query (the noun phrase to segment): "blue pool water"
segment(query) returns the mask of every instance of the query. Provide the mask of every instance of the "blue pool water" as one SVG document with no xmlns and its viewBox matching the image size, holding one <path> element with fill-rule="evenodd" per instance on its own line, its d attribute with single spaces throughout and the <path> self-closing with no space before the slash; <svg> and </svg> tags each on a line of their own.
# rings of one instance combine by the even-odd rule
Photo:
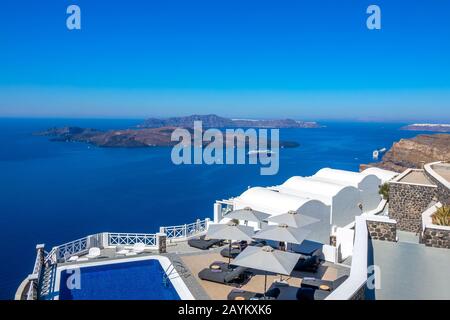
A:
<svg viewBox="0 0 450 320">
<path fill-rule="evenodd" d="M 140 261 L 110 264 L 106 265 L 80 268 L 80 289 L 69 289 L 66 282 L 73 272 L 62 271 L 61 275 L 59 297 L 60 300 L 181 300 L 170 280 L 162 280 L 165 273 L 161 265 L 158 260 L 152 259 Z"/>
<path fill-rule="evenodd" d="M 253 165 L 175 166 L 170 160 L 170 148 L 118 149 L 98 148 L 79 143 L 49 142 L 48 138 L 32 136 L 33 132 L 55 126 L 74 125 L 103 129 L 132 127 L 142 120 L 38 119 L 0 119 L 0 233 L 0 242 L 8 245 L 0 257 L 0 299 L 11 299 L 18 285 L 31 271 L 35 257 L 34 247 L 38 243 L 45 243 L 48 251 L 53 246 L 99 232 L 138 232 L 151 233 L 159 231 L 159 226 L 184 224 L 199 218 L 212 217 L 213 204 L 215 200 L 239 195 L 250 186 L 279 184 L 294 175 L 311 175 L 321 168 L 329 166 L 341 169 L 358 170 L 359 164 L 371 162 L 372 151 L 384 147 L 388 148 L 399 139 L 414 136 L 419 133 L 398 130 L 404 124 L 386 123 L 360 123 L 324 122 L 327 128 L 315 129 L 287 129 L 280 132 L 281 139 L 300 142 L 300 148 L 280 150 L 280 172 L 273 176 L 260 176 L 259 167 Z"/>
</svg>

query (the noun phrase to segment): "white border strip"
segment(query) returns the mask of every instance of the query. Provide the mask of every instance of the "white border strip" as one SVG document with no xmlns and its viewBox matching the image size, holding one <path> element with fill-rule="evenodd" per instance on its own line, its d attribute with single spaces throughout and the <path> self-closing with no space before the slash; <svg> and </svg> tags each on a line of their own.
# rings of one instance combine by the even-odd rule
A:
<svg viewBox="0 0 450 320">
<path fill-rule="evenodd" d="M 82 268 L 106 265 L 122 263 L 133 262 L 148 260 L 158 260 L 164 272 L 170 271 L 168 277 L 180 298 L 182 300 L 196 300 L 168 258 L 163 256 L 144 256 L 142 257 L 129 258 L 123 259 L 111 260 L 107 260 L 91 262 L 80 264 L 67 265 L 58 267 L 56 271 L 55 286 L 54 292 L 58 292 L 58 296 L 55 296 L 55 300 L 59 300 L 59 293 L 60 282 L 61 272 L 65 270 L 77 268 Z"/>
<path fill-rule="evenodd" d="M 348 300 L 352 298 L 358 290 L 365 286 L 367 281 L 368 245 L 368 233 L 366 221 L 366 217 L 361 216 L 357 216 L 355 220 L 356 223 L 355 228 L 355 239 L 353 251 L 352 261 L 349 278 L 343 282 L 340 286 L 329 295 L 325 300 Z"/>
</svg>

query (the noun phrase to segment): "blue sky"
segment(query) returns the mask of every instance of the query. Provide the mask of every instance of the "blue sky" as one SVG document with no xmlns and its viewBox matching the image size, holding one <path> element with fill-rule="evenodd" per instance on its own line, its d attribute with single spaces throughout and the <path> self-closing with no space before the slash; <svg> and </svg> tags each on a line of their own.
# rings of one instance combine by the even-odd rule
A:
<svg viewBox="0 0 450 320">
<path fill-rule="evenodd" d="M 328 119 L 450 121 L 450 2 L 446 0 L 427 1 L 423 0 L 310 0 L 140 0 L 116 1 L 94 0 L 3 0 L 0 9 L 0 116 L 125 117 L 170 116 L 197 113 L 215 113 L 226 116 L 271 118 Z M 82 12 L 82 31 L 68 31 L 65 25 L 66 9 L 69 4 L 78 4 Z M 366 28 L 366 8 L 371 4 L 380 5 L 382 12 L 382 30 L 372 32 Z"/>
</svg>

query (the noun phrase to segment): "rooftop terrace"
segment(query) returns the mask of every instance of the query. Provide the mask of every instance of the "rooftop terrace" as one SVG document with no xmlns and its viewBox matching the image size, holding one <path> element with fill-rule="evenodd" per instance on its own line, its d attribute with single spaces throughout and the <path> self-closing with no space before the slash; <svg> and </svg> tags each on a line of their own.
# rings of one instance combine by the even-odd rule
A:
<svg viewBox="0 0 450 320">
<path fill-rule="evenodd" d="M 418 243 L 414 243 L 416 238 L 414 233 L 399 235 L 401 241 L 395 242 L 372 240 L 369 244 L 369 256 L 373 259 L 368 263 L 380 267 L 380 273 L 378 278 L 380 281 L 380 288 L 373 291 L 367 291 L 366 298 L 370 298 L 379 300 L 440 299 L 450 299 L 450 277 L 448 277 L 448 267 L 450 264 L 450 256 L 448 249 L 444 249 L 428 247 Z"/>
<path fill-rule="evenodd" d="M 234 287 L 198 279 L 198 274 L 202 269 L 207 267 L 214 262 L 219 261 L 227 262 L 228 260 L 220 255 L 219 251 L 225 247 L 214 248 L 207 250 L 201 250 L 191 247 L 185 241 L 168 244 L 166 254 L 157 254 L 168 257 L 191 292 L 195 299 L 204 300 L 210 299 L 217 300 L 217 299 L 226 300 L 229 293 Z M 279 299 L 286 300 L 296 300 L 296 293 L 304 277 L 312 277 L 320 279 L 333 281 L 343 275 L 348 275 L 350 271 L 349 266 L 341 265 L 337 265 L 327 262 L 323 262 L 316 273 L 294 271 L 289 277 L 283 276 L 283 283 L 279 285 L 280 275 L 268 274 L 267 287 L 269 289 L 274 286 L 278 286 L 281 291 Z M 253 275 L 248 282 L 243 285 L 240 289 L 248 291 L 263 293 L 264 289 L 264 273 L 258 270 L 250 269 Z M 110 260 L 129 258 L 122 256 L 118 256 L 115 249 L 102 249 L 99 259 Z M 150 253 L 148 252 L 141 255 L 152 255 L 158 253 Z M 57 264 L 62 265 L 74 264 L 69 262 Z M 73 262 L 77 264 L 85 263 L 87 262 Z"/>
<path fill-rule="evenodd" d="M 450 163 L 441 163 L 432 166 L 432 169 L 443 178 L 449 182 L 450 182 Z"/>
<path fill-rule="evenodd" d="M 423 170 L 411 170 L 404 175 L 400 177 L 399 178 L 396 182 L 406 183 L 413 184 L 417 184 L 433 186 L 434 185 L 430 180 L 425 174 Z"/>
</svg>

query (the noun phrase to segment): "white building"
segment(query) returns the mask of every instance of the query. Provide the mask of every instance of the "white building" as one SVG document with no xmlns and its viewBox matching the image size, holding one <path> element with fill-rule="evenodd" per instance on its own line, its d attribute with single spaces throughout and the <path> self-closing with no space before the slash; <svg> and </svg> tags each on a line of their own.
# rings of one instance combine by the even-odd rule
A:
<svg viewBox="0 0 450 320">
<path fill-rule="evenodd" d="M 276 190 L 282 193 L 305 198 L 314 200 L 318 200 L 331 207 L 330 221 L 330 225 L 340 227 L 346 226 L 347 225 L 354 221 L 354 217 L 362 213 L 360 206 L 362 205 L 362 201 L 360 191 L 356 188 L 352 186 L 320 181 L 309 178 L 294 176 L 281 185 L 270 188 Z"/>
<path fill-rule="evenodd" d="M 374 175 L 378 177 L 381 180 L 382 184 L 386 183 L 394 178 L 400 174 L 398 173 L 387 170 L 374 167 L 370 167 L 372 168 L 368 168 L 361 172 L 361 174 L 368 175 Z"/>
<path fill-rule="evenodd" d="M 328 168 L 325 168 L 320 170 L 310 178 L 317 181 L 326 182 L 343 185 L 344 186 L 352 186 L 356 188 L 360 191 L 362 207 L 363 212 L 368 212 L 377 208 L 382 198 L 379 192 L 379 188 L 383 181 L 375 175 L 367 172 L 365 174 L 357 172 L 347 171 Z"/>
<path fill-rule="evenodd" d="M 293 211 L 319 219 L 320 222 L 310 225 L 306 228 L 312 231 L 307 239 L 323 243 L 328 243 L 331 232 L 330 206 L 325 204 L 321 201 L 316 199 L 310 199 L 299 196 L 287 194 L 261 187 L 255 187 L 247 190 L 238 197 L 233 199 L 233 209 L 236 210 L 248 207 L 271 215 L 277 215 L 286 213 L 289 211 Z"/>
</svg>

